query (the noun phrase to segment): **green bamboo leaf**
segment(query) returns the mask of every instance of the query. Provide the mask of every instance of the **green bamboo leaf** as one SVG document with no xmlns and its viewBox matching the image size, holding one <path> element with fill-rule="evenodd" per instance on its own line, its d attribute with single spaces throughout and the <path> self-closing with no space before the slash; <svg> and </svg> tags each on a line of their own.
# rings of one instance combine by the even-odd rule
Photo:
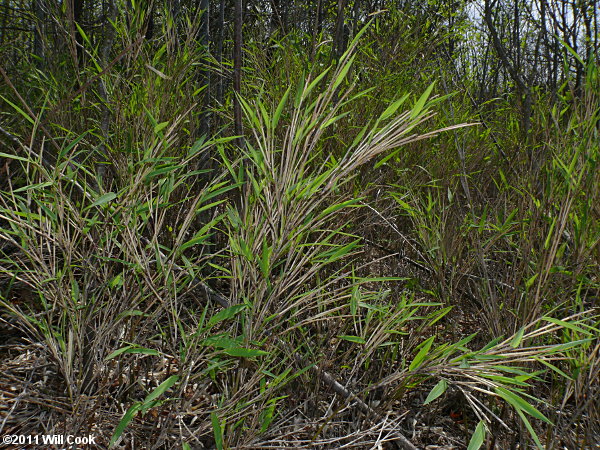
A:
<svg viewBox="0 0 600 450">
<path fill-rule="evenodd" d="M 320 74 L 303 90 L 302 95 L 302 99 L 307 98 L 320 81 L 326 76 L 329 71 L 330 71 L 331 67 L 329 67 Z"/>
<path fill-rule="evenodd" d="M 202 243 L 212 236 L 212 233 L 208 232 L 224 217 L 224 213 L 204 225 L 201 229 L 196 232 L 192 238 L 184 243 L 179 247 L 179 251 L 182 252 L 188 248 Z M 215 202 L 215 205 L 221 203 L 221 201 Z M 202 211 L 202 208 L 196 211 L 198 212 Z"/>
<path fill-rule="evenodd" d="M 410 120 L 414 119 L 420 115 L 433 89 L 435 82 L 432 82 L 426 90 L 421 96 L 411 111 Z"/>
<path fill-rule="evenodd" d="M 175 375 L 172 375 L 163 382 L 146 397 L 143 404 L 147 405 L 154 401 L 179 381 L 179 376 Z"/>
<path fill-rule="evenodd" d="M 142 105 L 145 111 L 147 116 L 151 123 L 153 127 L 156 127 L 158 124 L 157 120 L 154 117 L 148 108 L 144 105 Z"/>
<path fill-rule="evenodd" d="M 468 353 L 469 349 L 465 347 L 466 345 L 467 344 L 477 336 L 478 332 L 476 332 L 472 334 L 453 344 L 447 349 L 444 353 L 445 356 L 449 356 L 453 354 L 456 350 L 467 351 Z"/>
<path fill-rule="evenodd" d="M 332 90 L 335 91 L 343 81 L 345 78 L 353 63 L 356 56 L 357 55 L 353 55 L 345 64 L 339 73 L 334 82 L 332 86 Z"/>
<path fill-rule="evenodd" d="M 526 401 L 521 397 L 517 394 L 504 388 L 500 387 L 496 387 L 495 390 L 497 394 L 509 403 L 518 411 L 523 411 L 535 418 L 543 421 L 551 425 L 553 425 L 551 421 L 532 405 Z"/>
<path fill-rule="evenodd" d="M 550 363 L 542 358 L 539 358 L 534 356 L 533 359 L 545 365 L 558 374 L 563 377 L 567 379 L 572 380 L 572 377 L 567 374 L 563 371 L 554 365 Z"/>
<path fill-rule="evenodd" d="M 451 311 L 454 307 L 453 306 L 449 306 L 436 311 L 434 311 L 431 315 L 431 317 L 428 316 L 427 319 L 431 318 L 431 321 L 425 326 L 430 327 L 431 327 L 440 320 Z"/>
<path fill-rule="evenodd" d="M 481 353 L 485 352 L 490 349 L 496 345 L 501 341 L 504 340 L 504 335 L 503 335 L 494 339 L 484 346 L 485 347 L 480 350 Z"/>
<path fill-rule="evenodd" d="M 525 329 L 525 327 L 521 327 L 517 333 L 515 335 L 511 341 L 510 345 L 514 348 L 515 348 L 519 347 L 522 341 Z"/>
<path fill-rule="evenodd" d="M 215 445 L 218 450 L 223 450 L 223 433 L 221 425 L 218 417 L 215 412 L 211 412 L 210 416 L 215 440 Z"/>
<path fill-rule="evenodd" d="M 87 136 L 88 132 L 86 131 L 80 135 L 66 146 L 60 150 L 57 160 L 59 160 L 63 158 L 65 154 L 66 154 L 76 146 L 83 138 Z M 73 161 L 69 159 L 69 163 L 73 163 Z"/>
<path fill-rule="evenodd" d="M 272 118 L 271 125 L 271 130 L 275 130 L 277 126 L 283 110 L 287 101 L 289 94 L 291 90 L 291 85 L 290 85 L 283 95 Z"/>
<path fill-rule="evenodd" d="M 256 349 L 252 349 L 243 347 L 235 347 L 231 348 L 224 349 L 224 353 L 234 357 L 254 358 L 260 356 L 264 356 L 269 354 L 268 352 Z"/>
<path fill-rule="evenodd" d="M 524 414 L 522 410 L 515 408 L 516 411 L 520 417 L 530 434 L 537 446 L 539 450 L 543 450 L 544 448 L 541 443 L 535 431 L 531 425 L 531 424 L 527 418 Z"/>
<path fill-rule="evenodd" d="M 120 320 L 126 317 L 138 316 L 147 317 L 151 317 L 151 314 L 142 312 L 143 311 L 137 310 L 127 310 L 117 315 L 117 320 Z"/>
<path fill-rule="evenodd" d="M 358 311 L 358 306 L 360 298 L 360 291 L 358 286 L 353 286 L 351 295 L 350 300 L 350 312 L 352 316 L 356 316 L 356 315 Z"/>
<path fill-rule="evenodd" d="M 561 344 L 558 344 L 550 346 L 545 349 L 547 353 L 555 353 L 562 352 L 569 349 L 578 347 L 593 340 L 593 338 L 583 339 L 569 342 Z"/>
<path fill-rule="evenodd" d="M 379 117 L 379 121 L 383 121 L 393 115 L 406 100 L 409 96 L 409 94 L 405 94 L 403 97 L 389 105 Z"/>
<path fill-rule="evenodd" d="M 593 336 L 593 334 L 586 330 L 572 323 L 550 317 L 545 316 L 541 319 L 555 324 L 571 330 L 578 333 L 588 336 Z"/>
<path fill-rule="evenodd" d="M 91 45 L 90 41 L 87 35 L 80 25 L 76 22 L 74 22 L 79 33 L 84 40 L 88 45 Z"/>
<path fill-rule="evenodd" d="M 122 354 L 141 354 L 157 356 L 160 354 L 157 350 L 132 345 L 128 345 L 117 350 L 113 352 L 105 358 L 105 361 L 108 361 Z"/>
<path fill-rule="evenodd" d="M 551 239 L 553 235 L 554 229 L 555 228 L 557 221 L 557 217 L 553 218 L 551 225 L 544 243 L 544 249 L 548 249 L 549 248 Z"/>
<path fill-rule="evenodd" d="M 323 265 L 326 265 L 339 260 L 345 256 L 349 254 L 358 246 L 359 242 L 360 241 L 356 240 L 346 245 L 340 246 L 335 246 L 335 248 L 319 254 L 318 257 L 320 258 L 317 262 Z"/>
<path fill-rule="evenodd" d="M 352 148 L 356 147 L 363 138 L 366 132 L 366 131 L 370 129 L 370 123 L 367 123 L 360 131 L 356 136 L 353 141 L 350 147 L 351 148 Z"/>
<path fill-rule="evenodd" d="M 424 405 L 426 405 L 430 403 L 439 397 L 444 394 L 447 389 L 448 386 L 446 381 L 444 380 L 440 380 L 434 387 L 430 392 L 427 397 L 424 403 Z"/>
<path fill-rule="evenodd" d="M 364 25 L 353 38 L 349 45 L 348 45 L 347 49 L 342 55 L 340 59 L 341 61 L 345 60 L 349 53 L 353 51 L 356 44 L 361 37 L 371 25 L 374 19 L 372 18 Z"/>
<path fill-rule="evenodd" d="M 568 51 L 570 53 L 574 56 L 581 65 L 585 67 L 586 65 L 585 61 L 582 58 L 573 48 L 558 36 L 558 35 L 554 34 L 554 36 Z"/>
<path fill-rule="evenodd" d="M 104 194 L 101 196 L 95 201 L 92 204 L 85 208 L 85 210 L 92 209 L 90 208 L 101 206 L 108 203 L 113 200 L 117 197 L 117 194 L 113 193 L 114 192 L 111 192 Z"/>
<path fill-rule="evenodd" d="M 419 367 L 428 355 L 434 340 L 435 336 L 432 336 L 429 338 L 420 345 L 421 349 L 415 357 L 409 367 L 409 371 L 413 371 Z"/>
<path fill-rule="evenodd" d="M 533 377 L 529 375 L 512 378 L 498 375 L 484 374 L 482 376 L 490 380 L 506 385 L 510 384 L 519 386 L 524 387 L 530 386 L 525 382 L 523 380 Z"/>
<path fill-rule="evenodd" d="M 338 115 L 331 118 L 326 122 L 320 126 L 321 131 L 322 130 L 326 128 L 341 119 L 345 117 L 351 113 L 351 110 L 346 112 Z"/>
<path fill-rule="evenodd" d="M 501 371 L 508 373 L 517 375 L 522 376 L 526 376 L 531 377 L 531 374 L 521 369 L 514 367 L 507 366 L 501 365 L 494 365 L 494 368 Z"/>
<path fill-rule="evenodd" d="M 163 123 L 159 123 L 155 126 L 154 127 L 154 132 L 155 134 L 159 134 L 162 130 L 168 126 L 168 122 L 161 122 Z"/>
<path fill-rule="evenodd" d="M 409 205 L 409 204 L 405 202 L 401 199 L 396 196 L 394 196 L 394 198 L 398 204 L 399 204 L 402 209 L 410 213 L 414 211 L 414 208 Z"/>
<path fill-rule="evenodd" d="M 53 181 L 49 181 L 47 182 L 39 183 L 25 186 L 17 189 L 14 189 L 12 192 L 16 194 L 25 191 L 30 191 L 35 190 L 42 189 L 49 186 L 51 186 L 55 183 Z M 0 157 L 2 157 L 3 153 L 0 153 Z M 43 204 L 39 206 L 43 207 Z"/>
<path fill-rule="evenodd" d="M 245 115 L 248 119 L 252 121 L 253 125 L 258 129 L 262 129 L 263 128 L 260 120 L 259 117 L 254 111 L 248 103 L 240 96 L 236 94 L 239 100 Z"/>
<path fill-rule="evenodd" d="M 141 409 L 142 403 L 136 402 L 128 409 L 121 420 L 117 426 L 109 443 L 109 448 L 113 447 L 129 424 Z"/>
<path fill-rule="evenodd" d="M 238 304 L 240 305 L 235 305 L 224 309 L 220 311 L 215 315 L 210 318 L 206 326 L 206 330 L 210 329 L 215 325 L 221 322 L 229 319 L 235 316 L 248 307 L 244 304 Z"/>
<path fill-rule="evenodd" d="M 378 160 L 374 166 L 374 168 L 378 168 L 385 164 L 388 161 L 393 158 L 399 153 L 400 149 L 396 149 L 384 157 L 379 160 Z"/>
<path fill-rule="evenodd" d="M 0 157 L 5 158 L 11 159 L 19 161 L 28 163 L 29 162 L 32 160 L 27 158 L 0 152 Z"/>
<path fill-rule="evenodd" d="M 239 347 L 242 341 L 239 338 L 233 339 L 226 337 L 222 334 L 214 336 L 211 336 L 203 340 L 201 343 L 204 346 L 212 346 L 218 349 L 226 349 L 230 348 Z"/>
<path fill-rule="evenodd" d="M 477 450 L 484 444 L 486 432 L 485 428 L 485 424 L 482 419 L 478 424 L 472 436 L 468 446 L 467 450 Z"/>
<path fill-rule="evenodd" d="M 358 336 L 348 335 L 339 335 L 338 338 L 344 340 L 355 343 L 360 344 L 365 344 L 366 342 L 366 340 L 365 339 Z"/>
<path fill-rule="evenodd" d="M 193 238 L 186 242 L 181 245 L 178 250 L 183 251 L 193 246 L 201 244 L 212 236 L 212 233 L 208 234 L 202 234 L 196 233 L 196 234 Z"/>
<path fill-rule="evenodd" d="M 302 95 L 306 81 L 305 80 L 305 73 L 303 72 L 301 77 L 297 85 L 296 92 L 294 100 L 294 107 L 297 108 L 299 107 L 302 99 Z"/>
<path fill-rule="evenodd" d="M 323 211 L 321 215 L 324 217 L 339 210 L 344 208 L 353 206 L 354 207 L 361 207 L 360 202 L 363 198 L 354 198 L 341 203 L 335 204 L 331 206 L 330 206 Z"/>
<path fill-rule="evenodd" d="M 260 432 L 263 433 L 267 430 L 269 426 L 273 421 L 276 404 L 273 400 L 270 405 L 269 405 L 262 411 L 260 416 L 261 430 Z"/>
<path fill-rule="evenodd" d="M 269 278 L 270 270 L 270 259 L 272 251 L 272 247 L 267 244 L 266 237 L 262 243 L 262 250 L 261 257 L 258 261 L 262 273 L 264 278 L 267 279 Z"/>
<path fill-rule="evenodd" d="M 262 117 L 262 123 L 266 124 L 267 126 L 270 125 L 272 119 L 269 118 L 269 115 L 263 101 L 262 102 L 259 98 L 254 102 L 258 107 Z"/>
<path fill-rule="evenodd" d="M 36 123 L 32 117 L 31 117 L 26 113 L 18 106 L 3 96 L 1 94 L 0 97 L 1 98 L 20 114 L 29 122 L 32 124 Z"/>
<path fill-rule="evenodd" d="M 147 182 L 151 181 L 153 178 L 167 174 L 181 168 L 183 166 L 173 165 L 165 165 L 167 166 L 160 167 L 150 172 L 144 177 L 144 181 Z"/>
</svg>

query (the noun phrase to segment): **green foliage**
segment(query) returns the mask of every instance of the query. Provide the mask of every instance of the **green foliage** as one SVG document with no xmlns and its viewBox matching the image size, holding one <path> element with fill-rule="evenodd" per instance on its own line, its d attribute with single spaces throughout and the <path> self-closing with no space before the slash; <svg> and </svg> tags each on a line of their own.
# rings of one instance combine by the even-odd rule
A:
<svg viewBox="0 0 600 450">
<path fill-rule="evenodd" d="M 10 324 L 22 351 L 43 361 L 25 381 L 34 405 L 46 407 L 44 431 L 94 422 L 113 438 L 105 446 L 127 441 L 176 446 L 252 447 L 356 445 L 379 446 L 382 438 L 408 427 L 403 412 L 427 391 L 423 407 L 432 417 L 442 414 L 450 397 L 458 397 L 477 420 L 464 422 L 472 437 L 452 436 L 471 449 L 481 448 L 490 436 L 499 446 L 504 436 L 527 436 L 539 449 L 558 438 L 572 447 L 589 445 L 599 411 L 589 400 L 597 388 L 599 320 L 595 306 L 599 288 L 598 67 L 565 44 L 565 57 L 579 65 L 582 80 L 565 79 L 561 89 L 531 88 L 530 132 L 524 136 L 523 99 L 492 55 L 485 63 L 496 68 L 496 87 L 481 72 L 480 56 L 464 45 L 467 36 L 483 48 L 487 41 L 465 10 L 434 2 L 377 13 L 361 28 L 367 10 L 347 18 L 353 33 L 339 61 L 328 38 L 333 22 L 319 30 L 293 30 L 284 37 L 258 18 L 247 28 L 242 92 L 215 89 L 229 71 L 230 60 L 217 61 L 197 39 L 201 15 L 186 1 L 178 12 L 164 3 L 131 2 L 131 10 L 108 1 L 102 28 L 74 22 L 81 46 L 34 63 L 15 42 L 8 83 L 0 85 L 2 149 L 0 156 L 0 322 Z M 233 134 L 231 107 L 237 97 L 244 114 L 243 146 Z M 71 31 L 45 35 L 44 49 L 56 49 Z M 199 123 L 207 113 L 213 122 L 209 136 L 198 136 Z M 581 442 L 570 436 L 573 424 L 590 431 Z M 153 39 L 143 40 L 151 13 L 156 21 Z M 68 12 L 50 9 L 56 24 Z M 211 86 L 198 81 L 210 69 Z M 10 380 L 20 380 L 12 360 Z M 373 423 L 356 420 L 360 409 Z M 415 429 L 418 445 L 429 445 Z M 40 378 L 38 367 L 52 368 Z"/>
<path fill-rule="evenodd" d="M 179 376 L 171 376 L 150 393 L 146 397 L 143 402 L 136 402 L 128 409 L 117 426 L 111 439 L 109 444 L 109 448 L 114 446 L 121 436 L 125 429 L 138 413 L 145 414 L 149 410 L 160 405 L 162 403 L 157 399 L 160 397 L 175 384 L 179 381 Z"/>
</svg>

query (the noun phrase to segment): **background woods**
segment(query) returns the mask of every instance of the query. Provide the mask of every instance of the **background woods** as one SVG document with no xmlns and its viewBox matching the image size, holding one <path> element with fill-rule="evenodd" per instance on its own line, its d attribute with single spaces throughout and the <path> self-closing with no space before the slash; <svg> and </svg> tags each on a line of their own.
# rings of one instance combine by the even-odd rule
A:
<svg viewBox="0 0 600 450">
<path fill-rule="evenodd" d="M 451 448 L 590 448 L 600 444 L 599 360 L 600 228 L 598 5 L 595 0 L 370 1 L 366 0 L 0 0 L 0 373 L 0 430 L 3 435 L 38 434 L 95 435 L 98 448 L 420 448 L 430 445 Z"/>
</svg>

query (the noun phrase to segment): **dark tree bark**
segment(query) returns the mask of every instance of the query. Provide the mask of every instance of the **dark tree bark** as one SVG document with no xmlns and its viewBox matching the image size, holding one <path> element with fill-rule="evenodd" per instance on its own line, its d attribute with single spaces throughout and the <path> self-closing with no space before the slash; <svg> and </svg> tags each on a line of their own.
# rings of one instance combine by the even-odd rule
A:
<svg viewBox="0 0 600 450">
<path fill-rule="evenodd" d="M 334 41 L 334 56 L 337 61 L 345 51 L 345 43 L 346 39 L 344 39 L 345 35 L 345 9 L 347 0 L 338 0 L 337 11 L 337 15 L 335 28 Z"/>
<path fill-rule="evenodd" d="M 358 31 L 359 20 L 360 4 L 360 0 L 354 0 L 353 8 L 352 13 L 352 25 L 351 36 L 354 37 Z"/>
<path fill-rule="evenodd" d="M 180 9 L 180 0 L 170 0 L 169 3 L 170 7 L 170 11 L 172 15 L 174 20 L 176 21 L 176 19 L 179 15 Z"/>
<path fill-rule="evenodd" d="M 200 74 L 200 84 L 205 87 L 203 94 L 203 99 L 202 104 L 203 110 L 200 117 L 200 135 L 208 137 L 210 130 L 210 115 L 209 111 L 210 103 L 210 82 L 209 57 L 210 27 L 210 4 L 209 0 L 200 0 L 200 8 L 202 11 L 202 19 L 200 29 L 199 41 L 202 46 L 206 56 L 205 61 L 205 65 Z"/>
<path fill-rule="evenodd" d="M 98 91 L 102 102 L 102 112 L 101 129 L 103 140 L 99 150 L 98 160 L 96 167 L 97 182 L 100 187 L 104 187 L 107 171 L 107 162 L 106 145 L 110 138 L 110 125 L 112 114 L 109 96 L 104 79 L 101 77 L 99 81 Z M 115 4 L 115 0 L 108 0 L 105 11 L 104 38 L 100 55 L 102 68 L 108 64 L 110 57 L 110 52 L 113 46 L 115 34 L 115 30 L 111 22 L 115 22 L 117 15 L 117 8 Z"/>
<path fill-rule="evenodd" d="M 33 0 L 32 4 L 33 12 L 35 19 L 34 42 L 34 54 L 36 57 L 36 65 L 39 70 L 44 66 L 45 58 L 44 46 L 43 42 L 45 30 L 44 23 L 45 14 L 44 11 L 45 7 L 44 0 Z M 8 0 L 4 3 L 8 6 Z M 4 40 L 4 30 L 2 34 Z M 5 17 L 8 17 L 8 12 Z"/>
<path fill-rule="evenodd" d="M 335 27 L 335 31 L 333 45 L 333 58 L 338 62 L 346 49 L 348 33 L 348 28 L 345 24 L 345 9 L 347 0 L 338 0 L 337 9 L 337 15 Z M 338 92 L 336 91 L 333 96 L 332 101 L 337 104 L 338 98 Z"/>
<path fill-rule="evenodd" d="M 218 70 L 219 74 L 217 83 L 216 96 L 217 101 L 220 105 L 223 104 L 224 98 L 224 79 L 222 66 L 223 44 L 225 33 L 225 0 L 220 0 L 219 13 L 217 25 L 218 35 L 216 45 L 215 58 L 218 64 Z"/>
<path fill-rule="evenodd" d="M 76 24 L 82 29 L 84 29 L 84 25 L 82 21 L 85 0 L 72 0 L 73 12 L 73 31 L 74 41 L 76 48 L 76 60 L 75 64 L 78 69 L 82 65 L 84 54 L 84 42 L 83 37 L 78 28 Z"/>
<path fill-rule="evenodd" d="M 148 7 L 145 29 L 145 40 L 151 40 L 154 35 L 154 28 L 155 24 L 154 17 L 155 2 L 150 1 Z"/>
<path fill-rule="evenodd" d="M 0 27 L 0 46 L 4 43 L 7 27 L 7 23 L 9 15 L 8 9 L 9 5 L 9 0 L 4 0 L 3 5 L 3 12 L 4 12 L 2 20 L 2 24 Z M 37 1 L 33 0 L 32 5 L 32 12 L 37 19 L 37 15 L 35 13 L 36 2 Z M 36 28 L 37 30 L 37 23 Z"/>
<path fill-rule="evenodd" d="M 272 11 L 270 21 L 270 34 L 274 35 L 277 29 L 281 29 L 282 33 L 285 34 L 284 21 L 283 22 L 281 0 L 271 0 L 271 5 Z"/>
<path fill-rule="evenodd" d="M 316 49 L 318 44 L 317 40 L 320 34 L 322 29 L 323 13 L 323 0 L 317 0 L 315 19 L 313 27 L 313 33 L 311 47 L 311 51 L 310 60 L 312 61 L 316 53 Z"/>
<path fill-rule="evenodd" d="M 244 147 L 242 120 L 242 114 L 240 102 L 238 97 L 241 92 L 242 58 L 242 37 L 243 15 L 243 0 L 235 0 L 234 35 L 234 50 L 233 54 L 234 70 L 233 78 L 234 96 L 234 120 L 235 134 L 240 137 L 238 138 L 237 143 L 239 147 Z"/>
</svg>

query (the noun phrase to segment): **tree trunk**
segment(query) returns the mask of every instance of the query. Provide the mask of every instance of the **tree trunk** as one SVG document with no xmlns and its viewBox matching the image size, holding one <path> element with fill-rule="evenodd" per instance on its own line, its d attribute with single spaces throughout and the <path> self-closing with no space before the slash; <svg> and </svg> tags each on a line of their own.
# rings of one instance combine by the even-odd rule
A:
<svg viewBox="0 0 600 450">
<path fill-rule="evenodd" d="M 73 0 L 73 31 L 74 41 L 76 48 L 76 59 L 75 64 L 77 68 L 80 68 L 82 65 L 84 54 L 83 48 L 84 42 L 83 37 L 76 25 L 77 25 L 82 29 L 84 29 L 82 19 L 84 8 L 84 0 Z"/>
<path fill-rule="evenodd" d="M 346 0 L 338 0 L 337 12 L 337 16 L 335 29 L 334 42 L 334 56 L 337 61 L 345 51 L 344 27 L 345 15 Z"/>
<path fill-rule="evenodd" d="M 323 9 L 322 0 L 317 0 L 314 27 L 313 25 L 313 33 L 311 46 L 311 50 L 310 61 L 312 62 L 316 53 L 316 49 L 318 44 L 317 41 L 322 29 L 322 22 L 323 18 L 322 9 Z"/>
<path fill-rule="evenodd" d="M 215 57 L 218 64 L 218 73 L 219 73 L 217 85 L 217 90 L 216 95 L 218 104 L 222 106 L 224 99 L 224 81 L 222 65 L 223 43 L 225 34 L 224 33 L 225 4 L 225 0 L 221 0 L 219 10 L 219 17 L 217 27 L 219 35 L 217 41 L 216 49 L 216 53 Z"/>
<path fill-rule="evenodd" d="M 203 93 L 203 100 L 202 102 L 203 110 L 200 117 L 200 135 L 208 137 L 210 129 L 210 116 L 209 112 L 210 100 L 210 77 L 209 60 L 210 24 L 210 4 L 209 0 L 200 0 L 200 8 L 202 11 L 202 18 L 200 30 L 200 42 L 206 55 L 204 68 L 201 71 L 200 82 L 201 86 L 205 86 Z"/>
<path fill-rule="evenodd" d="M 103 188 L 105 185 L 105 181 L 107 173 L 108 156 L 106 151 L 108 142 L 110 138 L 110 125 L 112 114 L 108 91 L 103 76 L 99 80 L 99 92 L 102 102 L 102 112 L 101 129 L 103 141 L 99 148 L 98 160 L 96 167 L 97 182 L 99 187 Z M 115 30 L 111 22 L 115 22 L 117 15 L 117 7 L 114 0 L 107 0 L 106 17 L 104 25 L 104 38 L 100 55 L 100 63 L 102 67 L 106 66 L 110 58 L 110 52 L 113 46 L 115 34 Z"/>
<path fill-rule="evenodd" d="M 234 47 L 233 57 L 234 61 L 234 78 L 233 82 L 234 92 L 234 120 L 235 134 L 238 136 L 237 143 L 240 148 L 244 146 L 242 122 L 242 114 L 240 102 L 238 97 L 241 93 L 242 50 L 242 36 L 243 14 L 243 0 L 235 0 Z"/>
<path fill-rule="evenodd" d="M 32 6 L 35 19 L 34 44 L 34 54 L 36 57 L 36 65 L 39 70 L 44 66 L 45 58 L 44 46 L 43 42 L 44 36 L 44 16 L 45 18 L 44 9 L 44 0 L 33 0 Z M 9 16 L 7 11 L 5 18 Z M 7 6 L 8 1 L 4 2 Z M 4 30 L 3 32 L 3 39 L 4 37 Z"/>
<path fill-rule="evenodd" d="M 152 39 L 154 35 L 154 24 L 155 26 L 154 18 L 154 14 L 155 2 L 151 1 L 149 5 L 148 4 L 147 16 L 145 19 L 146 22 L 145 27 L 145 39 L 148 40 Z"/>
</svg>

